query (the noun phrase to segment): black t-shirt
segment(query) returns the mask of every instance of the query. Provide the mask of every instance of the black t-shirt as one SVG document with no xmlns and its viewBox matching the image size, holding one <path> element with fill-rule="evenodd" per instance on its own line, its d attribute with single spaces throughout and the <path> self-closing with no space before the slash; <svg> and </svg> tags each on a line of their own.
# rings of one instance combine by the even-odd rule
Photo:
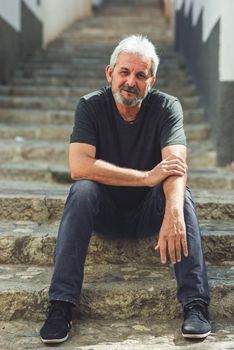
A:
<svg viewBox="0 0 234 350">
<path fill-rule="evenodd" d="M 77 142 L 90 144 L 96 146 L 96 159 L 101 159 L 121 167 L 130 168 L 140 170 L 150 170 L 162 160 L 161 153 L 161 149 L 168 145 L 179 144 L 186 145 L 186 140 L 183 127 L 183 113 L 180 103 L 177 98 L 153 89 L 148 94 L 144 100 L 136 119 L 130 123 L 125 121 L 119 113 L 112 94 L 111 87 L 108 86 L 85 96 L 80 99 L 75 114 L 75 122 L 72 134 L 70 140 L 71 143 Z M 149 187 L 129 187 L 113 186 L 105 185 L 118 207 L 129 208 L 137 206 L 150 189 Z"/>
</svg>

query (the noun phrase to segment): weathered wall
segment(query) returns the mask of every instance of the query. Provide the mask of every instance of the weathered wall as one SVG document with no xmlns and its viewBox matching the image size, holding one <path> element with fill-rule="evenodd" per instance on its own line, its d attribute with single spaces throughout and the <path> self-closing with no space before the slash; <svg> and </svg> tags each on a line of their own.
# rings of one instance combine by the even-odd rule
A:
<svg viewBox="0 0 234 350">
<path fill-rule="evenodd" d="M 218 160 L 218 165 L 225 165 L 231 163 L 234 158 L 234 70 L 234 45 L 232 45 L 232 34 L 234 30 L 233 22 L 231 16 L 234 11 L 234 2 L 229 0 L 224 1 L 216 0 L 176 0 L 176 46 L 177 50 L 183 53 L 187 61 L 191 73 L 193 77 L 205 109 L 206 118 L 210 123 L 212 131 L 212 137 L 217 150 Z"/>
<path fill-rule="evenodd" d="M 71 23 L 77 19 L 91 14 L 91 0 L 12 0 L 8 1 L 4 0 L 0 0 L 0 83 L 8 83 L 19 61 L 24 60 L 34 52 L 38 48 L 44 47 L 60 33 L 65 28 Z"/>
</svg>

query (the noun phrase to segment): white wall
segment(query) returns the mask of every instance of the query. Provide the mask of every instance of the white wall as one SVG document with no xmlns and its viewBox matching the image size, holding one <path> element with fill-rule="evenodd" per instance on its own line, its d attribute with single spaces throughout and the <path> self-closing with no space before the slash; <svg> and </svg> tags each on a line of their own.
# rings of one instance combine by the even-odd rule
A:
<svg viewBox="0 0 234 350">
<path fill-rule="evenodd" d="M 20 9 L 20 0 L 0 0 L 0 16 L 8 23 L 17 31 L 20 31 L 21 29 Z"/>
<path fill-rule="evenodd" d="M 219 75 L 220 81 L 234 81 L 234 46 L 233 42 L 234 24 L 233 18 L 234 10 L 234 0 L 176 0 L 176 9 L 179 10 L 182 8 L 183 4 L 185 4 L 184 11 L 186 17 L 192 9 L 192 23 L 194 27 L 197 24 L 201 11 L 203 11 L 202 24 L 202 41 L 206 42 L 214 27 L 218 20 L 220 19 L 220 47 L 218 48 L 219 52 Z"/>
<path fill-rule="evenodd" d="M 37 0 L 23 0 L 24 2 L 33 14 L 40 20 L 42 19 L 42 6 L 38 4 Z"/>
<path fill-rule="evenodd" d="M 77 19 L 90 15 L 91 11 L 91 0 L 42 0 L 42 7 L 43 29 L 43 40 L 44 46 L 53 39 L 68 25 Z"/>
</svg>

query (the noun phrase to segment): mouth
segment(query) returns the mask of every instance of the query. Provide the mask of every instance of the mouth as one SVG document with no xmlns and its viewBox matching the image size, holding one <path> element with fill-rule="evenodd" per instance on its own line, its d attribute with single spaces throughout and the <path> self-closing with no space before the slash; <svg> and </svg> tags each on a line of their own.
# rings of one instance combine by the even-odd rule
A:
<svg viewBox="0 0 234 350">
<path fill-rule="evenodd" d="M 131 95 L 137 95 L 137 91 L 135 89 L 131 89 L 121 88 L 120 91 L 121 93 L 123 91 Z"/>
</svg>

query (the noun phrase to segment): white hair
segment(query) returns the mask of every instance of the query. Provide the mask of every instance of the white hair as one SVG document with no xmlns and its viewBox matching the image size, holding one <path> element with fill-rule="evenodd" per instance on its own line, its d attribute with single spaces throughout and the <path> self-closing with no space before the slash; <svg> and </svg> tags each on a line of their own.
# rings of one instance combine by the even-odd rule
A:
<svg viewBox="0 0 234 350">
<path fill-rule="evenodd" d="M 110 65 L 112 69 L 115 67 L 119 54 L 123 52 L 127 53 L 134 54 L 148 58 L 150 58 L 152 62 L 152 75 L 156 75 L 157 70 L 159 63 L 159 58 L 156 52 L 155 46 L 149 41 L 147 37 L 140 35 L 131 35 L 120 41 L 116 48 L 114 50 L 111 56 L 110 61 Z"/>
</svg>

